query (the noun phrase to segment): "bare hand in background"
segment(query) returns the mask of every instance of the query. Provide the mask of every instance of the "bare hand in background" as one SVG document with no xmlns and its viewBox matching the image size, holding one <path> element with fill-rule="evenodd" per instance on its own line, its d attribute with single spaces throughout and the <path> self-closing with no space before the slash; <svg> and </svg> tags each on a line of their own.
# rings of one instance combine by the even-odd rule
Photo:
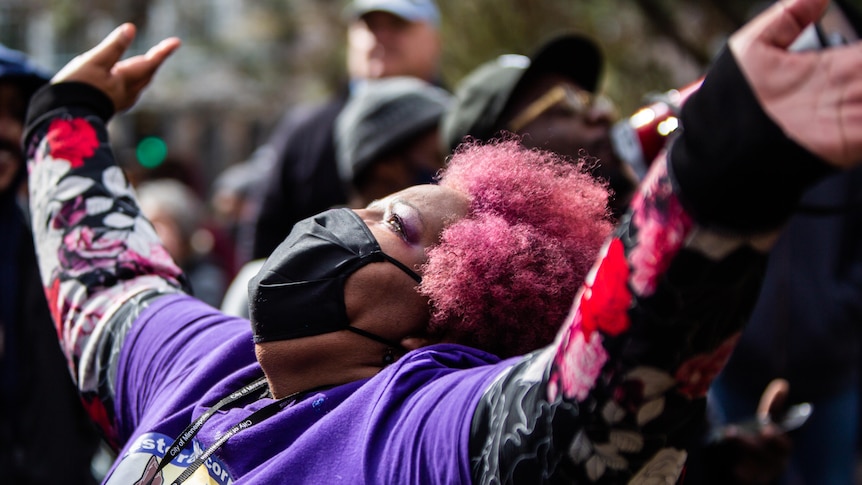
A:
<svg viewBox="0 0 862 485">
<path fill-rule="evenodd" d="M 729 38 L 729 46 L 763 108 L 789 137 L 825 161 L 838 167 L 848 168 L 862 163 L 862 42 L 815 51 L 793 52 L 787 50 L 803 29 L 819 18 L 828 4 L 828 0 L 781 0 Z"/>
<path fill-rule="evenodd" d="M 727 465 L 729 474 L 735 483 L 745 485 L 758 485 L 771 483 L 778 478 L 787 466 L 792 446 L 792 439 L 773 421 L 778 419 L 784 414 L 786 401 L 789 390 L 788 382 L 782 379 L 775 379 L 767 386 L 762 395 L 756 414 L 758 426 L 754 429 L 739 427 L 732 425 L 725 428 L 721 446 L 733 457 Z"/>
</svg>

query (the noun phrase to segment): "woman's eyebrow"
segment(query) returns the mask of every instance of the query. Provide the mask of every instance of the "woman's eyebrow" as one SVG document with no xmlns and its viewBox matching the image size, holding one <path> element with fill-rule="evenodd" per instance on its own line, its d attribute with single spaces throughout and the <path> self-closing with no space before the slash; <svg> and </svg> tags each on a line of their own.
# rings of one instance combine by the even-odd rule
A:
<svg viewBox="0 0 862 485">
<path fill-rule="evenodd" d="M 419 219 L 419 222 L 425 227 L 425 218 L 423 213 L 416 205 L 409 201 L 401 198 L 393 198 L 386 207 L 391 210 L 396 205 L 401 205 L 405 206 L 409 208 L 416 214 Z"/>
<path fill-rule="evenodd" d="M 370 202 L 365 208 L 368 209 L 374 209 L 379 207 L 382 203 L 383 199 L 375 199 Z"/>
</svg>

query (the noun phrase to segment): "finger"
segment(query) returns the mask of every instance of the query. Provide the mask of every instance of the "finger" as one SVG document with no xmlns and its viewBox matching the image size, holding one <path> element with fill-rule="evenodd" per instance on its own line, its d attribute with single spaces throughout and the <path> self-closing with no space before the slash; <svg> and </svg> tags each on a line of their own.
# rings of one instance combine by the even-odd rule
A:
<svg viewBox="0 0 862 485">
<path fill-rule="evenodd" d="M 123 77 L 130 84 L 136 84 L 142 82 L 147 83 L 152 77 L 156 71 L 171 54 L 182 44 L 178 38 L 169 38 L 162 41 L 143 55 L 133 57 L 122 61 L 116 64 L 113 69 L 114 73 Z"/>
<path fill-rule="evenodd" d="M 175 37 L 171 37 L 161 41 L 156 45 L 150 48 L 145 55 L 146 58 L 151 59 L 159 65 L 181 46 L 181 39 Z"/>
<path fill-rule="evenodd" d="M 825 9 L 829 0 L 782 0 L 772 5 L 744 27 L 732 38 L 731 45 L 756 42 L 784 49 L 791 45 L 807 25 L 818 19 Z"/>
<path fill-rule="evenodd" d="M 789 383 L 784 379 L 773 379 L 767 386 L 762 395 L 756 411 L 756 416 L 761 419 L 767 419 L 775 415 L 779 415 L 783 412 L 785 403 L 789 392 Z"/>
<path fill-rule="evenodd" d="M 91 60 L 90 61 L 98 65 L 109 68 L 118 62 L 131 44 L 135 36 L 136 30 L 133 24 L 126 23 L 119 26 L 107 36 L 96 46 L 84 55 Z"/>
</svg>

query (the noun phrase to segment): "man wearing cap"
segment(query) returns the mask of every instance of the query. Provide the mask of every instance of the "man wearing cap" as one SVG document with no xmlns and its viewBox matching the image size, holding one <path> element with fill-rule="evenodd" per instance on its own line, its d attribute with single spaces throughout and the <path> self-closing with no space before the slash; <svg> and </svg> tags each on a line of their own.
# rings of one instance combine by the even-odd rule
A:
<svg viewBox="0 0 862 485">
<path fill-rule="evenodd" d="M 573 158 L 579 158 L 584 150 L 588 156 L 597 158 L 592 174 L 608 180 L 614 194 L 609 202 L 616 214 L 625 207 L 636 184 L 634 174 L 613 152 L 609 134 L 615 114 L 613 103 L 598 92 L 603 66 L 603 57 L 598 47 L 592 40 L 579 34 L 567 33 L 552 38 L 546 42 L 531 56 L 507 54 L 482 64 L 463 79 L 456 90 L 456 101 L 444 117 L 441 127 L 445 151 L 452 151 L 467 137 L 486 141 L 506 131 L 522 135 L 522 142 L 525 146 L 542 148 Z"/>
<path fill-rule="evenodd" d="M 65 360 L 56 342 L 56 335 L 43 291 L 26 215 L 22 208 L 22 189 L 26 176 L 21 142 L 25 115 L 31 95 L 49 79 L 49 75 L 34 64 L 22 53 L 0 45 L 0 467 L 3 483 L 28 484 L 55 483 L 61 477 L 63 483 L 80 485 L 96 483 L 89 466 L 100 439 L 82 408 L 75 387 L 70 382 Z"/>
<path fill-rule="evenodd" d="M 274 132 L 267 144 L 270 149 L 258 151 L 261 155 L 271 157 L 272 170 L 268 175 L 258 214 L 254 221 L 252 255 L 239 255 L 241 259 L 266 257 L 282 241 L 296 221 L 330 207 L 345 204 L 348 196 L 341 184 L 336 163 L 333 137 L 334 121 L 344 107 L 352 91 L 365 80 L 396 76 L 411 76 L 432 82 L 438 79 L 440 44 L 438 29 L 440 18 L 439 10 L 433 0 L 355 0 L 344 9 L 347 20 L 347 68 L 350 84 L 322 105 L 300 107 L 290 110 Z"/>
</svg>

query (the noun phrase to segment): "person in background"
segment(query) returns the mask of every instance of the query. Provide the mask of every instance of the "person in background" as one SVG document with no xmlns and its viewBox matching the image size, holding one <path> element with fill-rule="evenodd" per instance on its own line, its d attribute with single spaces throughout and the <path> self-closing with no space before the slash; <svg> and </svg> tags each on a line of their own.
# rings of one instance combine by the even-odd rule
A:
<svg viewBox="0 0 862 485">
<path fill-rule="evenodd" d="M 261 156 L 274 157 L 269 163 L 273 168 L 261 189 L 262 199 L 256 206 L 260 212 L 249 222 L 254 225 L 253 232 L 252 254 L 243 259 L 267 257 L 286 235 L 296 221 L 331 207 L 346 204 L 349 196 L 340 181 L 334 146 L 334 123 L 353 91 L 366 80 L 395 76 L 410 76 L 438 84 L 441 43 L 438 30 L 440 19 L 438 7 L 433 0 L 354 0 L 346 6 L 347 30 L 347 67 L 348 83 L 334 96 L 322 104 L 297 106 L 289 110 L 267 141 L 268 149 L 256 152 Z M 248 247 L 247 243 L 240 242 L 238 247 Z"/>
<path fill-rule="evenodd" d="M 84 485 L 97 483 L 90 466 L 100 445 L 100 437 L 83 408 L 74 385 L 70 385 L 69 375 L 41 284 L 26 209 L 26 179 L 25 156 L 21 148 L 25 116 L 31 95 L 50 78 L 49 74 L 30 61 L 25 54 L 0 45 L 0 482 L 26 485 L 43 485 L 49 483 Z"/>
<path fill-rule="evenodd" d="M 109 147 L 106 122 L 115 111 L 129 109 L 159 65 L 180 45 L 177 38 L 167 39 L 145 54 L 118 62 L 134 38 L 134 27 L 126 24 L 61 70 L 35 101 L 25 138 L 32 170 L 31 206 L 42 274 L 70 362 L 81 367 L 79 386 L 92 404 L 93 414 L 122 449 L 107 483 L 217 480 L 250 483 L 415 483 L 572 481 L 582 483 L 673 483 L 682 475 L 692 425 L 700 420 L 708 387 L 730 354 L 757 293 L 767 252 L 806 187 L 835 169 L 856 167 L 862 160 L 862 98 L 839 95 L 862 92 L 860 46 L 805 54 L 786 51 L 791 42 L 826 6 L 822 0 L 790 0 L 767 10 L 734 35 L 680 115 L 684 127 L 664 158 L 656 162 L 632 200 L 631 210 L 602 246 L 587 278 L 559 269 L 579 290 L 556 280 L 556 261 L 590 255 L 587 247 L 576 248 L 581 236 L 599 236 L 607 191 L 591 177 L 552 154 L 509 143 L 459 148 L 438 184 L 411 187 L 359 210 L 333 209 L 299 222 L 252 282 L 251 329 L 187 295 L 181 270 L 172 262 L 140 212 Z M 535 282 L 545 289 L 575 291 L 570 313 L 535 326 L 548 310 L 544 294 L 531 291 Z M 549 238 L 565 244 L 546 246 L 548 266 L 522 265 L 537 254 L 531 243 Z M 522 268 L 529 274 L 517 286 L 493 273 L 501 266 Z M 559 329 L 551 345 L 536 349 L 533 329 L 546 329 Z M 493 253 L 500 241 L 523 246 L 522 258 L 509 251 Z M 770 183 L 778 166 L 791 174 L 782 184 Z M 824 130 L 809 130 L 815 112 Z"/>
<path fill-rule="evenodd" d="M 213 260 L 214 236 L 204 225 L 207 215 L 205 206 L 192 189 L 178 180 L 164 178 L 145 181 L 139 184 L 136 190 L 141 209 L 153 225 L 169 255 L 183 270 L 196 297 L 209 304 L 216 307 L 220 305 L 228 285 L 228 277 L 222 267 Z"/>
<path fill-rule="evenodd" d="M 749 419 L 751 406 L 757 401 L 757 392 L 771 379 L 781 377 L 790 383 L 789 404 L 810 403 L 813 410 L 807 423 L 793 435 L 794 446 L 787 471 L 778 483 L 785 485 L 844 485 L 853 483 L 859 462 L 860 390 L 860 366 L 862 362 L 862 253 L 862 169 L 835 174 L 821 181 L 806 192 L 770 255 L 763 287 L 749 324 L 727 366 L 717 380 L 712 394 L 726 422 L 734 423 Z M 832 8 L 820 22 L 828 33 L 843 32 L 844 41 L 858 41 L 862 26 L 860 10 L 850 2 L 839 1 L 840 10 Z M 849 21 L 846 29 L 836 28 L 841 21 Z M 775 176 L 781 181 L 783 174 L 780 170 Z M 836 15 L 844 12 L 844 19 Z"/>
<path fill-rule="evenodd" d="M 413 185 L 431 183 L 439 170 L 443 168 L 444 157 L 440 150 L 439 121 L 452 99 L 450 94 L 442 89 L 417 78 L 405 77 L 394 77 L 368 81 L 354 94 L 337 119 L 335 125 L 336 156 L 340 177 L 348 194 L 348 207 L 361 209 L 373 201 Z"/>
<path fill-rule="evenodd" d="M 564 33 L 552 37 L 541 45 L 532 56 L 505 54 L 480 65 L 461 80 L 455 90 L 456 101 L 444 116 L 441 127 L 444 150 L 451 153 L 465 138 L 487 140 L 508 133 L 516 133 L 524 146 L 542 148 L 575 160 L 585 155 L 593 159 L 592 173 L 609 184 L 612 191 L 609 204 L 617 217 L 627 205 L 637 182 L 633 171 L 617 157 L 612 148 L 610 130 L 616 116 L 616 108 L 611 100 L 599 93 L 604 61 L 599 47 L 589 38 L 576 33 Z"/>
<path fill-rule="evenodd" d="M 251 238 L 247 235 L 250 230 L 249 221 L 253 221 L 258 212 L 256 205 L 260 202 L 254 191 L 259 190 L 272 169 L 272 157 L 262 154 L 270 148 L 262 146 L 247 159 L 239 163 L 231 165 L 217 175 L 213 182 L 210 196 L 208 201 L 214 224 L 221 232 L 226 240 L 232 243 L 234 250 L 224 257 L 230 260 L 231 276 L 235 274 L 245 261 L 240 259 L 240 255 L 251 254 Z M 243 248 L 236 247 L 238 243 L 246 244 Z"/>
</svg>

